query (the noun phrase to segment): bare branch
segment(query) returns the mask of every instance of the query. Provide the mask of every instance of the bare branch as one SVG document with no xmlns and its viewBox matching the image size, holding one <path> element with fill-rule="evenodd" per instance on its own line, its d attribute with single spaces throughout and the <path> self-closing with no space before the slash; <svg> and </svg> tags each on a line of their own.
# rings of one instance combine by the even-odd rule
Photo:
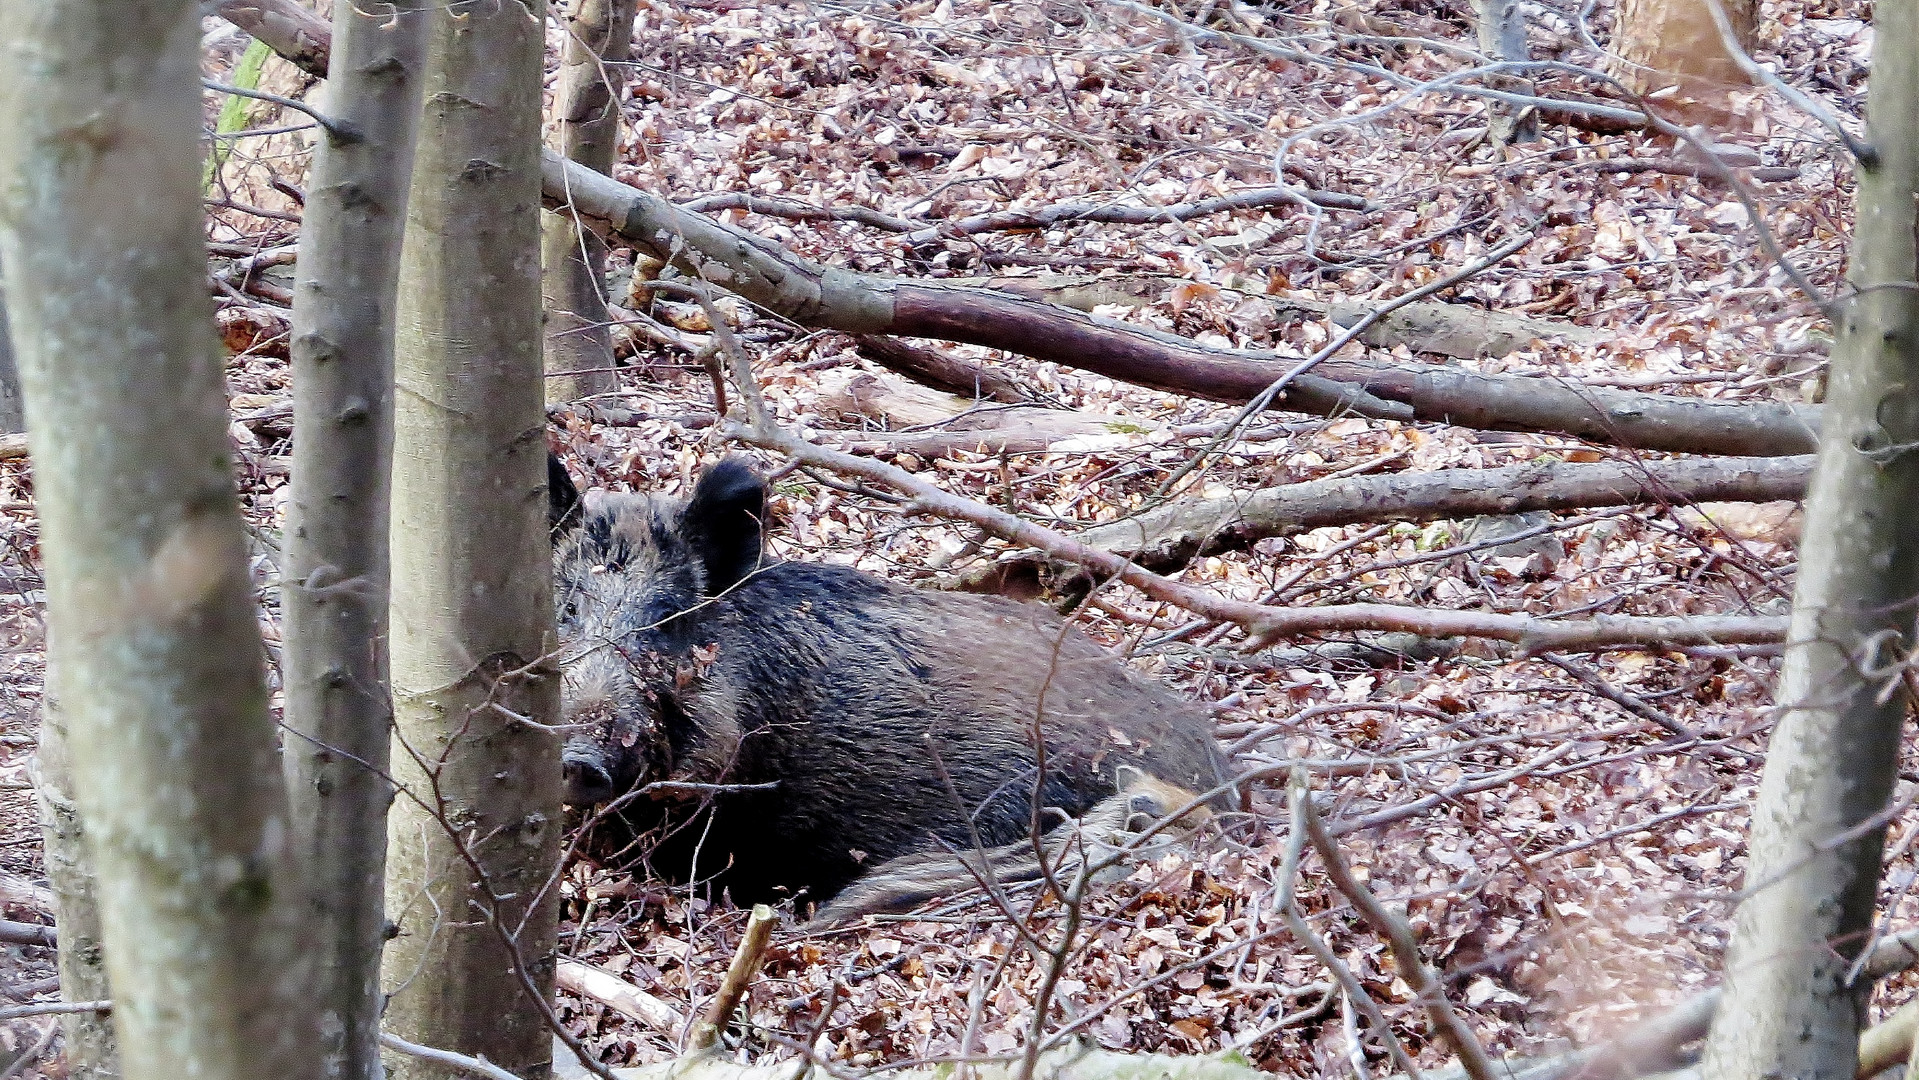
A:
<svg viewBox="0 0 1919 1080">
<path fill-rule="evenodd" d="M 1318 851 L 1331 881 L 1353 904 L 1370 926 L 1390 943 L 1399 974 L 1415 992 L 1426 1011 L 1433 1030 L 1450 1045 L 1471 1080 L 1496 1080 L 1499 1070 L 1471 1030 L 1453 1008 L 1433 970 L 1424 962 L 1407 921 L 1388 910 L 1349 870 L 1335 842 L 1313 809 L 1310 798 L 1299 798 L 1292 803 L 1294 813 L 1301 815 L 1292 822 L 1294 830 L 1304 829 L 1314 848 Z"/>
<path fill-rule="evenodd" d="M 716 995 L 703 1018 L 695 1028 L 691 1040 L 691 1048 L 696 1051 L 709 1050 L 717 1044 L 758 969 L 775 921 L 771 907 L 757 903 L 752 909 L 744 934 Z"/>
</svg>

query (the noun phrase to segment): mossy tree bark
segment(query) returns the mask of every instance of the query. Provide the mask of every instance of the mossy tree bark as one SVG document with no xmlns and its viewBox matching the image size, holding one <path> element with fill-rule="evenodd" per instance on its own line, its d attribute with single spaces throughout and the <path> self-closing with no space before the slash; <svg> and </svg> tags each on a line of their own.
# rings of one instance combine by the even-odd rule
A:
<svg viewBox="0 0 1919 1080">
<path fill-rule="evenodd" d="M 547 399 L 555 404 L 617 389 L 604 285 L 606 248 L 602 239 L 570 215 L 544 214 L 542 229 L 543 290 L 547 312 L 546 337 Z M 555 97 L 558 153 L 602 174 L 610 172 L 619 142 L 620 97 L 635 18 L 635 0 L 574 0 Z"/>
<path fill-rule="evenodd" d="M 330 1077 L 377 1080 L 382 1070 L 378 1039 L 385 916 L 383 881 L 387 811 L 393 795 L 387 776 L 392 711 L 387 681 L 388 485 L 392 430 L 394 304 L 420 95 L 426 16 L 423 8 L 341 3 L 336 5 L 331 70 L 322 107 L 337 124 L 316 146 L 301 237 L 291 345 L 296 430 L 284 554 L 285 761 L 295 841 L 303 857 L 317 969 L 311 1000 L 321 1017 L 323 1072 Z"/>
<path fill-rule="evenodd" d="M 551 557 L 545 515 L 546 444 L 542 387 L 539 239 L 542 7 L 506 2 L 431 13 L 422 123 L 402 262 L 393 485 L 391 650 L 396 729 L 394 775 L 406 789 L 389 818 L 388 909 L 402 929 L 386 952 L 387 1028 L 405 1040 L 480 1056 L 525 1078 L 546 1073 L 553 1043 L 541 1011 L 552 988 L 556 900 L 550 881 L 558 856 L 561 781 L 557 737 L 541 725 L 557 717 L 558 681 L 545 655 L 551 644 Z M 456 1071 L 418 1058 L 392 1058 L 395 1077 L 452 1077 Z"/>
<path fill-rule="evenodd" d="M 1894 783 L 1908 699 L 1902 677 L 1914 643 L 1914 596 L 1919 593 L 1919 534 L 1910 520 L 1919 492 L 1919 247 L 1915 245 L 1915 195 L 1919 193 L 1919 49 L 1919 10 L 1908 2 L 1877 5 L 1868 133 L 1878 161 L 1860 167 L 1850 283 L 1834 350 L 1820 456 L 1810 489 L 1789 643 L 1778 696 L 1779 714 L 1755 808 L 1745 887 L 1726 961 L 1726 995 L 1707 1043 L 1704 1068 L 1708 1080 L 1785 1076 L 1809 1080 L 1848 1080 L 1854 1073 L 1862 991 L 1845 983 L 1851 957 L 1862 947 L 1872 918 L 1886 823 L 1870 821 L 1885 808 Z"/>
<path fill-rule="evenodd" d="M 67 723 L 60 709 L 59 668 L 49 669 L 35 760 L 34 782 L 43 841 L 43 854 L 59 931 L 58 970 L 62 995 L 68 1001 L 111 999 L 92 864 L 85 851 L 83 827 L 73 794 L 73 769 L 68 747 Z M 111 1018 L 97 1013 L 74 1013 L 61 1017 L 65 1064 L 70 1080 L 113 1080 L 120 1076 Z"/>
<path fill-rule="evenodd" d="M 124 1076 L 132 1078 L 315 1076 L 316 1023 L 302 1001 L 308 987 L 296 871 L 229 452 L 221 360 L 207 294 L 200 200 L 199 6 L 186 1 L 6 0 L 0 3 L 0 255 L 9 270 L 9 314 L 29 419 L 48 588 L 51 655 L 73 768 L 75 798 L 96 872 L 102 935 Z"/>
</svg>

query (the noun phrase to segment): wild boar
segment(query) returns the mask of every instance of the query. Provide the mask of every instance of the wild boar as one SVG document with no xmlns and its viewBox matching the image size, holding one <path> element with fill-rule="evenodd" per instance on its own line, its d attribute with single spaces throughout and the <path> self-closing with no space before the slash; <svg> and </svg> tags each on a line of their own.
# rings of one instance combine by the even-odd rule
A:
<svg viewBox="0 0 1919 1080">
<path fill-rule="evenodd" d="M 561 635 L 568 802 L 587 807 L 642 789 L 622 810 L 630 825 L 657 838 L 649 862 L 656 874 L 727 888 L 738 903 L 801 896 L 822 903 L 888 860 L 921 855 L 867 895 L 860 911 L 926 898 L 903 874 L 957 887 L 963 863 L 937 854 L 1010 846 L 1061 815 L 1080 817 L 1117 793 L 1122 769 L 1157 781 L 1155 805 L 1181 809 L 1169 792 L 1221 792 L 1226 770 L 1206 711 L 1131 671 L 1050 609 L 993 597 L 920 590 L 840 566 L 772 560 L 764 552 L 765 483 L 736 458 L 708 469 L 686 499 L 592 492 L 571 520 L 570 482 L 554 494 L 556 605 Z M 1121 799 L 1118 821 L 1136 815 Z"/>
</svg>

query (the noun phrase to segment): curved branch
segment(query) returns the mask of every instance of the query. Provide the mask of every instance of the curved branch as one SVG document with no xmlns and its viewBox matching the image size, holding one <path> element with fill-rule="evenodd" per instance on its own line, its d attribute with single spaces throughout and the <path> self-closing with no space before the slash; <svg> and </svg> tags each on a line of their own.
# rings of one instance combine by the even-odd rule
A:
<svg viewBox="0 0 1919 1080">
<path fill-rule="evenodd" d="M 1251 402 L 1293 366 L 1260 352 L 1209 349 L 1182 338 L 1065 309 L 991 289 L 912 281 L 824 266 L 793 254 L 772 241 L 692 213 L 640 190 L 566 162 L 549 151 L 543 159 L 547 203 L 607 223 L 623 240 L 799 325 L 858 333 L 926 337 L 986 346 L 1079 368 L 1146 387 L 1237 405 Z M 1767 403 L 1755 405 L 1579 386 L 1543 378 L 1493 376 L 1436 365 L 1414 369 L 1337 359 L 1291 381 L 1280 408 L 1319 415 L 1355 415 L 1404 421 L 1429 420 L 1493 430 L 1550 431 L 1650 450 L 1772 456 L 1810 452 L 1816 440 L 1818 408 Z"/>
</svg>

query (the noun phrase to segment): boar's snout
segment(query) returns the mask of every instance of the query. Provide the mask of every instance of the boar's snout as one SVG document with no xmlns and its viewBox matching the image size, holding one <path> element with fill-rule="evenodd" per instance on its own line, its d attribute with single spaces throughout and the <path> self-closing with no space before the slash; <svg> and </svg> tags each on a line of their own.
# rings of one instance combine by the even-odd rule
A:
<svg viewBox="0 0 1919 1080">
<path fill-rule="evenodd" d="M 613 778 L 596 747 L 569 745 L 563 753 L 563 772 L 565 787 L 565 801 L 572 806 L 587 807 L 610 801 L 615 795 Z"/>
</svg>

